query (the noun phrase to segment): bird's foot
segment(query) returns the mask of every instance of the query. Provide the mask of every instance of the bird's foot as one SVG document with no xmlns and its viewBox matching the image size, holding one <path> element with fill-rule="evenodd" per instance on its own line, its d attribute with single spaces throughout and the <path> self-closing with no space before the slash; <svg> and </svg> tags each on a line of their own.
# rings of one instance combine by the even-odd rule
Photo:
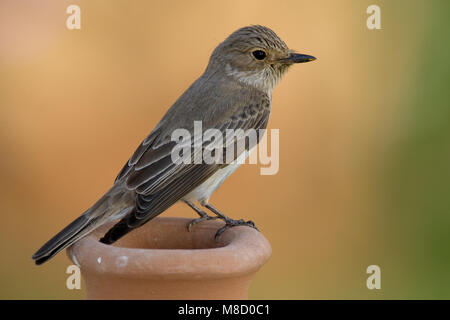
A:
<svg viewBox="0 0 450 320">
<path fill-rule="evenodd" d="M 189 222 L 187 226 L 188 231 L 190 232 L 192 227 L 198 223 L 203 221 L 210 220 L 214 220 L 218 218 L 219 217 L 214 217 L 210 216 L 191 202 L 192 201 L 184 200 L 184 202 L 194 210 L 200 217 L 201 218 L 194 219 Z"/>
<path fill-rule="evenodd" d="M 259 231 L 257 227 L 255 225 L 253 221 L 246 221 L 242 219 L 238 220 L 235 220 L 228 217 L 224 214 L 222 213 L 216 208 L 210 204 L 206 203 L 202 205 L 211 211 L 215 214 L 216 214 L 217 218 L 224 221 L 225 225 L 218 230 L 215 235 L 215 239 L 217 240 L 220 235 L 224 232 L 230 228 L 237 226 L 247 226 Z"/>
<path fill-rule="evenodd" d="M 217 216 L 215 217 L 210 216 L 205 213 L 202 211 L 203 214 L 198 213 L 201 215 L 200 218 L 194 219 L 189 222 L 187 226 L 188 231 L 190 232 L 193 226 L 203 221 L 212 220 L 214 220 L 218 218 Z"/>
<path fill-rule="evenodd" d="M 225 219 L 224 218 L 225 224 L 226 225 L 222 227 L 216 232 L 215 237 L 216 241 L 221 234 L 230 228 L 237 226 L 247 226 L 259 231 L 257 227 L 255 226 L 254 222 L 250 220 L 248 221 L 246 221 L 242 219 L 238 220 L 234 220 L 229 218 Z"/>
</svg>

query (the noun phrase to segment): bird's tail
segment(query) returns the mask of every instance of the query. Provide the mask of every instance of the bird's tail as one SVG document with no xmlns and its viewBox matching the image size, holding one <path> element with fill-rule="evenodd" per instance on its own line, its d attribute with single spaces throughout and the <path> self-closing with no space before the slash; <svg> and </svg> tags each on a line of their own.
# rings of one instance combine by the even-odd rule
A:
<svg viewBox="0 0 450 320">
<path fill-rule="evenodd" d="M 122 195 L 121 190 L 113 187 L 110 191 L 101 198 L 90 208 L 41 247 L 32 257 L 36 264 L 39 265 L 45 262 L 64 249 L 93 231 L 103 224 L 109 221 L 119 212 L 122 210 L 125 205 L 123 201 L 114 201 L 117 200 L 116 194 Z"/>
<path fill-rule="evenodd" d="M 93 228 L 89 227 L 89 223 L 90 219 L 86 217 L 86 214 L 83 214 L 71 223 L 41 247 L 32 257 L 36 264 L 39 265 L 45 262 L 61 251 L 93 230 Z"/>
</svg>

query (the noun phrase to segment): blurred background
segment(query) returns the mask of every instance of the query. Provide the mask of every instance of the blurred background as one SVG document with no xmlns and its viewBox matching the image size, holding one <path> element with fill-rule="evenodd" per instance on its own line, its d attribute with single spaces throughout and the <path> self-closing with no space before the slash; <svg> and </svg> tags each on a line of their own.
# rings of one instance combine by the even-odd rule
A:
<svg viewBox="0 0 450 320">
<path fill-rule="evenodd" d="M 253 219 L 273 246 L 273 256 L 257 275 L 250 288 L 250 299 L 307 299 L 328 298 L 349 299 L 450 298 L 450 83 L 449 1 L 378 0 L 312 1 L 172 1 L 81 0 L 61 1 L 1 0 L 0 8 L 0 210 L 2 217 L 0 228 L 0 299 L 84 299 L 84 290 L 66 290 L 66 267 L 71 263 L 63 252 L 41 267 L 35 267 L 30 257 L 42 244 L 85 210 L 109 188 L 122 165 L 177 98 L 203 71 L 215 46 L 239 27 L 259 23 L 272 28 L 292 49 L 318 57 L 318 61 L 293 67 L 273 92 L 273 114 L 268 127 L 280 129 L 280 170 L 276 176 L 260 176 L 258 165 L 244 165 L 212 197 L 211 202 L 234 218 Z M 381 9 L 381 31 L 366 28 L 367 7 L 376 3 Z M 68 30 L 66 9 L 72 3 L 81 7 L 81 30 Z M 368 290 L 366 268 L 374 264 L 381 267 L 381 290 Z M 194 213 L 184 205 L 175 205 L 163 215 L 194 217 Z"/>
</svg>

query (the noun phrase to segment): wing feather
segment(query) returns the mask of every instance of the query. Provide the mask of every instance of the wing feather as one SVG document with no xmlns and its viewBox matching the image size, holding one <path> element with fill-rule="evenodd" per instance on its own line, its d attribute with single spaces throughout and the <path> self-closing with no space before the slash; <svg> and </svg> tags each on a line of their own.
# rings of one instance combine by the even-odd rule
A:
<svg viewBox="0 0 450 320">
<path fill-rule="evenodd" d="M 203 163 L 195 164 L 174 163 L 171 158 L 171 153 L 176 143 L 168 140 L 169 134 L 162 135 L 159 125 L 144 141 L 137 149 L 116 178 L 116 183 L 125 183 L 128 188 L 136 192 L 136 208 L 108 232 L 102 240 L 106 243 L 112 243 L 126 233 L 153 218 L 174 204 L 206 180 L 219 169 L 227 165 L 218 163 L 210 164 Z M 225 138 L 228 129 L 244 129 L 265 129 L 267 124 L 271 109 L 271 100 L 264 92 L 251 92 L 258 97 L 250 97 L 249 101 L 259 101 L 259 104 L 244 104 L 238 100 L 226 107 L 231 111 L 225 119 L 209 125 L 209 127 L 219 129 Z M 225 117 L 215 117 L 219 119 Z M 234 156 L 239 156 L 240 152 Z M 196 156 L 193 152 L 192 157 Z M 204 147 L 200 151 L 204 151 Z"/>
</svg>

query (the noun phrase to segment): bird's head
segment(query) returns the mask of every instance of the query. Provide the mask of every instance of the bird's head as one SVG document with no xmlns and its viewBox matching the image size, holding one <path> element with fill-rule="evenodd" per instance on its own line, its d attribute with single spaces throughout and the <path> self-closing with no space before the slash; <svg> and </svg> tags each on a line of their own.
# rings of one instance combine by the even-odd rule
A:
<svg viewBox="0 0 450 320">
<path fill-rule="evenodd" d="M 316 58 L 312 56 L 296 53 L 289 49 L 287 45 L 271 29 L 258 25 L 241 28 L 233 33 L 215 49 L 211 57 L 207 70 L 223 73 L 227 76 L 267 92 L 271 92 L 283 75 L 291 65 L 315 60 Z"/>
</svg>

